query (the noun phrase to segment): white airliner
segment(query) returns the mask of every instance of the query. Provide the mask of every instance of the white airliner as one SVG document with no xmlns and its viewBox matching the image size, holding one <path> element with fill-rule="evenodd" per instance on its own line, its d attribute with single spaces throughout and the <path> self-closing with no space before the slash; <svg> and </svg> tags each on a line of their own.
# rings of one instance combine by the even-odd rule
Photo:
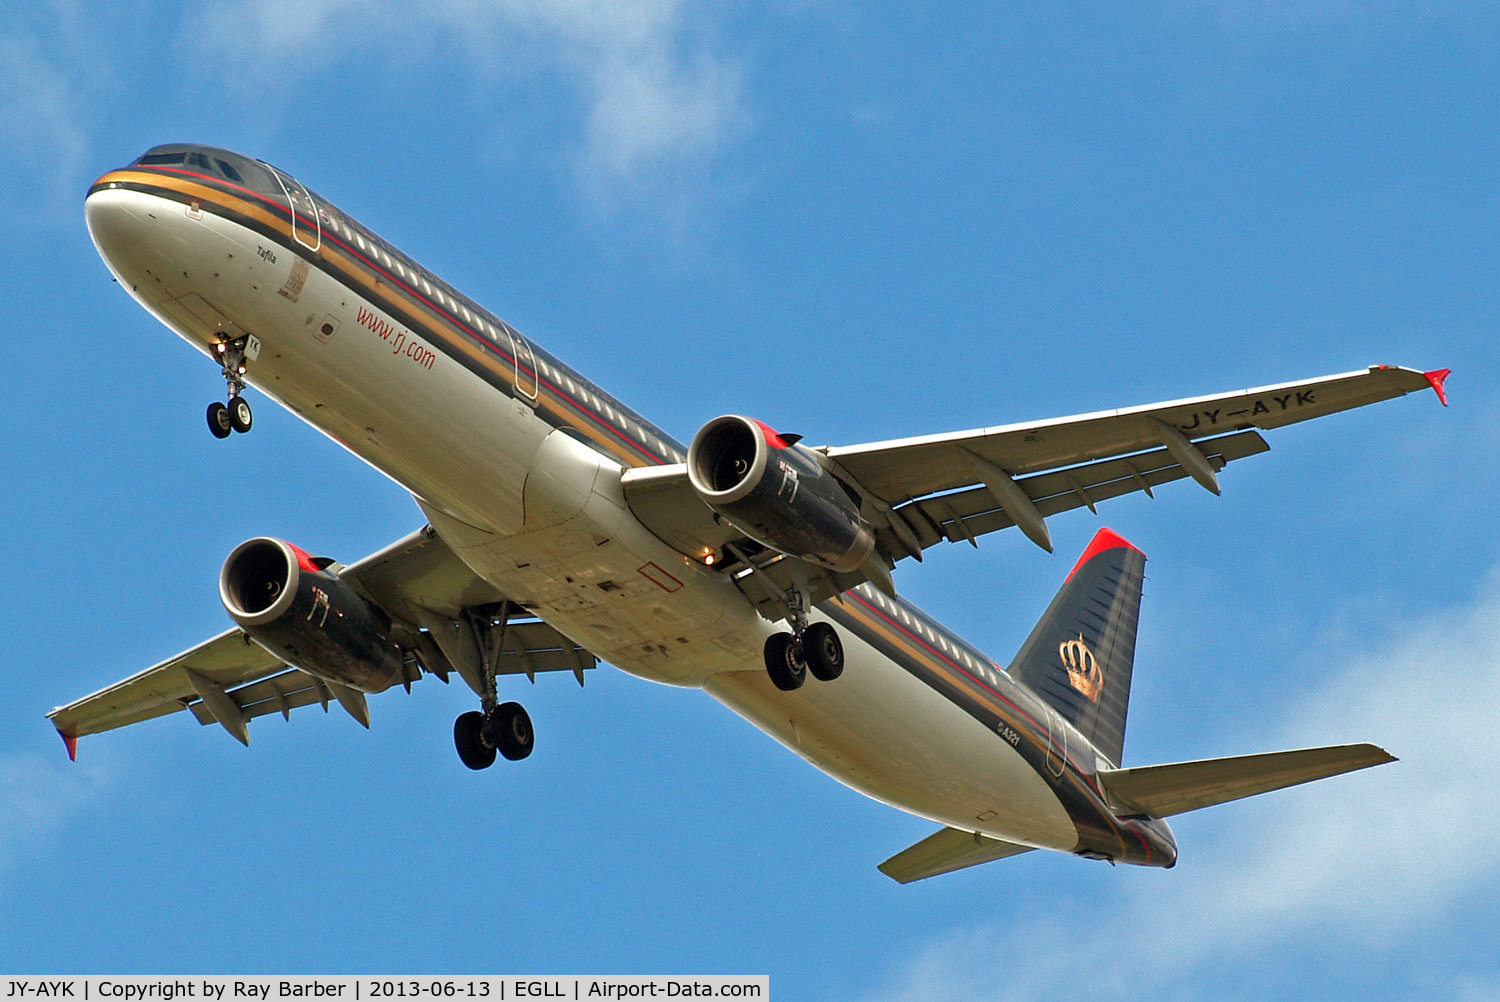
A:
<svg viewBox="0 0 1500 1002">
<path fill-rule="evenodd" d="M 479 709 L 455 721 L 457 753 L 470 769 L 529 754 L 534 736 L 527 712 L 497 694 L 499 677 L 565 671 L 579 680 L 601 660 L 648 680 L 702 689 L 829 774 L 871 797 L 934 821 L 941 829 L 880 866 L 903 883 L 1041 847 L 1122 863 L 1173 866 L 1178 854 L 1165 816 L 1393 760 L 1374 745 L 1353 745 L 1125 769 L 1121 764 L 1144 556 L 1121 537 L 1101 529 L 1012 663 L 999 665 L 899 597 L 890 572 L 899 560 L 1011 526 L 1050 551 L 1046 516 L 1189 477 L 1217 494 L 1220 468 L 1268 448 L 1258 432 L 1432 387 L 1442 399 L 1446 373 L 1383 366 L 1299 382 L 1034 423 L 860 445 L 810 447 L 747 416 L 710 419 L 686 448 L 291 177 L 256 159 L 210 147 L 169 144 L 99 178 L 85 201 L 89 232 L 112 273 L 141 305 L 220 366 L 228 399 L 209 406 L 209 429 L 220 438 L 251 428 L 250 385 L 410 489 L 428 524 L 348 567 L 273 538 L 253 538 L 231 552 L 220 575 L 220 597 L 236 626 L 173 658 L 48 714 L 74 756 L 78 737 L 184 709 L 248 745 L 252 718 L 335 702 L 368 727 L 367 694 L 455 673 L 477 693 Z"/>
</svg>

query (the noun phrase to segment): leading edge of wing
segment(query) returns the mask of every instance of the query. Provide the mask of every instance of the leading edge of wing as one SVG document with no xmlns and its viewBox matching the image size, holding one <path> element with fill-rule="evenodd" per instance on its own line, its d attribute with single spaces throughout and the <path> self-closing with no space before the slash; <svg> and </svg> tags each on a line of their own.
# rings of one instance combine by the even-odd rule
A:
<svg viewBox="0 0 1500 1002">
<path fill-rule="evenodd" d="M 1367 369 L 1241 390 L 1043 420 L 822 449 L 862 486 L 890 504 L 971 483 L 975 478 L 956 447 L 975 451 L 1013 476 L 1136 451 L 1160 444 L 1149 420 L 1129 420 L 1154 418 L 1181 430 L 1189 440 L 1249 427 L 1269 429 L 1430 388 L 1446 403 L 1443 386 L 1448 370 L 1426 372 L 1398 366 L 1372 366 Z M 909 484 L 904 471 L 916 467 L 926 471 L 921 484 Z M 952 477 L 936 471 L 951 465 Z M 1075 433 L 1084 441 L 1072 442 L 1067 436 Z"/>
<path fill-rule="evenodd" d="M 68 745 L 70 757 L 76 756 L 76 740 L 79 736 L 102 732 L 181 710 L 199 696 L 187 672 L 191 671 L 221 687 L 257 680 L 283 668 L 283 662 L 254 643 L 236 626 L 166 660 L 82 698 L 51 710 L 47 715 Z"/>
</svg>

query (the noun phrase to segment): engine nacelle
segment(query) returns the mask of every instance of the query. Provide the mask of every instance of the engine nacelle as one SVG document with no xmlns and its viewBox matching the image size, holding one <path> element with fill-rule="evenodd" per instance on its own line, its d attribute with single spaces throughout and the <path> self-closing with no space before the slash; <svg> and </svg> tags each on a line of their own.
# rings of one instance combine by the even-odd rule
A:
<svg viewBox="0 0 1500 1002">
<path fill-rule="evenodd" d="M 240 544 L 228 557 L 220 573 L 220 597 L 230 616 L 255 642 L 286 662 L 320 678 L 366 692 L 379 692 L 403 678 L 403 658 L 389 639 L 389 617 L 358 595 L 349 584 L 316 563 L 307 553 L 283 541 L 262 536 Z"/>
<path fill-rule="evenodd" d="M 874 550 L 874 533 L 860 516 L 858 503 L 832 473 L 823 468 L 813 451 L 783 438 L 761 422 L 742 416 L 726 415 L 706 423 L 694 437 L 688 451 L 687 468 L 691 484 L 703 501 L 744 533 L 769 548 L 842 572 L 852 571 L 864 564 Z"/>
</svg>

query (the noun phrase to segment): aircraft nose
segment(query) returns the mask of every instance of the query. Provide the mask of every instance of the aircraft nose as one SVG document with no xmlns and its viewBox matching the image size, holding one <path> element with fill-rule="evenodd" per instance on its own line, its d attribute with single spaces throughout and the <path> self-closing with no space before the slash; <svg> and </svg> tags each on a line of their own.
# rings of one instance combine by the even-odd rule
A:
<svg viewBox="0 0 1500 1002">
<path fill-rule="evenodd" d="M 182 224 L 186 219 L 180 206 L 157 196 L 102 182 L 97 183 L 85 200 L 85 219 L 93 243 L 112 274 L 123 287 L 144 304 L 167 300 L 182 294 L 184 268 L 194 255 L 190 237 Z"/>
<path fill-rule="evenodd" d="M 122 266 L 133 254 L 138 254 L 146 242 L 148 226 L 130 197 L 131 193 L 119 188 L 103 187 L 92 190 L 85 200 L 85 218 L 87 227 L 96 249 L 114 274 L 123 281 Z"/>
</svg>

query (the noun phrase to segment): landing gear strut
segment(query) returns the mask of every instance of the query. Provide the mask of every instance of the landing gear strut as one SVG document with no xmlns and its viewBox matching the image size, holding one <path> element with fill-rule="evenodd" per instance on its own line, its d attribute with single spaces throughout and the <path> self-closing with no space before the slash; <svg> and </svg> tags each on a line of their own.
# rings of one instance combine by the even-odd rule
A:
<svg viewBox="0 0 1500 1002">
<path fill-rule="evenodd" d="M 844 667 L 844 653 L 837 631 L 828 623 L 809 623 L 807 613 L 809 603 L 805 589 L 798 588 L 788 595 L 789 620 L 793 633 L 777 633 L 767 639 L 764 650 L 764 659 L 768 674 L 773 684 L 782 691 L 792 691 L 800 688 L 809 672 L 820 681 L 832 681 L 842 674 Z"/>
<path fill-rule="evenodd" d="M 248 432 L 252 425 L 253 417 L 249 403 L 241 395 L 246 385 L 243 377 L 251 357 L 258 352 L 258 344 L 252 345 L 253 338 L 247 334 L 233 340 L 218 342 L 215 347 L 221 362 L 222 373 L 227 383 L 228 404 L 216 401 L 209 406 L 206 417 L 210 431 L 216 438 L 226 438 L 232 432 Z"/>
<path fill-rule="evenodd" d="M 478 771 L 492 765 L 498 755 L 512 761 L 524 760 L 534 747 L 534 731 L 529 715 L 518 702 L 498 702 L 496 662 L 503 646 L 509 611 L 507 606 L 502 609 L 497 623 L 493 615 L 468 612 L 467 619 L 480 655 L 483 690 L 480 712 L 470 711 L 460 715 L 454 725 L 455 746 L 463 765 Z"/>
</svg>

